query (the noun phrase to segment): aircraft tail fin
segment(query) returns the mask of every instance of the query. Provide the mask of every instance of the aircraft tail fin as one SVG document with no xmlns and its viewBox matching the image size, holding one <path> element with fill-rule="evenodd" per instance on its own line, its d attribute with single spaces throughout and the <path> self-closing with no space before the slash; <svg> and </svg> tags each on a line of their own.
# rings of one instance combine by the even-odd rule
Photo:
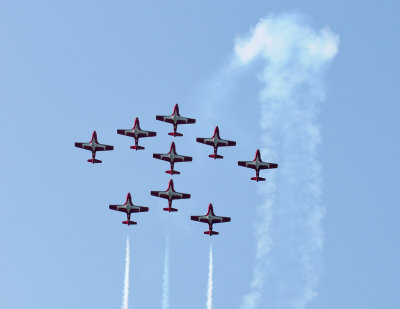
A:
<svg viewBox="0 0 400 309">
<path fill-rule="evenodd" d="M 206 231 L 203 233 L 211 236 L 214 235 L 218 235 L 219 233 L 220 232 L 210 231 Z"/>
<path fill-rule="evenodd" d="M 176 174 L 180 174 L 180 172 L 175 170 L 167 170 L 169 171 L 165 171 L 165 173 L 173 175 Z"/>
<path fill-rule="evenodd" d="M 138 223 L 134 221 L 122 221 L 122 223 L 128 225 L 128 226 L 131 225 L 135 225 Z"/>
<path fill-rule="evenodd" d="M 179 137 L 183 136 L 183 134 L 178 132 L 171 132 L 167 134 L 174 137 Z"/>
<path fill-rule="evenodd" d="M 217 154 L 213 155 L 215 154 L 212 154 L 208 156 L 211 158 L 217 159 L 221 159 L 224 157 L 222 156 Z"/>
<path fill-rule="evenodd" d="M 261 181 L 265 181 L 266 179 L 262 177 L 251 177 L 251 180 L 255 180 L 256 182 Z"/>
<path fill-rule="evenodd" d="M 102 161 L 97 159 L 88 159 L 87 161 L 94 164 L 97 163 L 102 163 Z"/>
<path fill-rule="evenodd" d="M 177 212 L 178 210 L 178 209 L 170 207 L 172 208 L 170 208 L 166 207 L 168 208 L 163 208 L 164 211 L 173 212 Z"/>
<path fill-rule="evenodd" d="M 146 148 L 142 146 L 137 145 L 139 146 L 130 146 L 130 149 L 139 150 L 143 150 Z"/>
</svg>

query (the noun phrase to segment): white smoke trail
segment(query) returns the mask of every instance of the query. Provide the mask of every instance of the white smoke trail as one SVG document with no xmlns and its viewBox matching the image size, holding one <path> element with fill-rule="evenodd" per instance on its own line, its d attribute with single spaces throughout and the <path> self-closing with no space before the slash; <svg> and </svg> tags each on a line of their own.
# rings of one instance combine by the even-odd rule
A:
<svg viewBox="0 0 400 309">
<path fill-rule="evenodd" d="M 278 170 L 268 174 L 267 182 L 262 185 L 260 192 L 265 198 L 264 203 L 257 208 L 259 218 L 255 226 L 255 234 L 257 246 L 256 261 L 249 293 L 243 298 L 242 309 L 254 309 L 262 303 L 264 307 L 272 308 L 303 309 L 315 296 L 319 278 L 319 256 L 322 248 L 323 238 L 321 225 L 324 209 L 320 202 L 321 188 L 321 170 L 317 152 L 321 137 L 318 119 L 319 105 L 324 99 L 323 74 L 327 66 L 337 53 L 339 37 L 326 27 L 317 32 L 309 26 L 309 22 L 304 16 L 297 14 L 285 14 L 283 15 L 272 15 L 260 21 L 247 37 L 236 39 L 234 68 L 246 67 L 257 58 L 264 68 L 258 78 L 264 85 L 260 94 L 261 108 L 261 123 L 263 148 L 261 152 L 264 160 L 280 163 Z"/>
<path fill-rule="evenodd" d="M 212 309 L 212 305 L 213 289 L 213 257 L 212 246 L 210 243 L 209 256 L 209 265 L 208 280 L 207 299 L 207 309 Z"/>
<path fill-rule="evenodd" d="M 125 269 L 124 285 L 123 294 L 123 298 L 122 309 L 128 309 L 129 286 L 129 278 L 130 258 L 130 247 L 129 238 L 127 235 L 126 250 Z"/>
<path fill-rule="evenodd" d="M 167 235 L 165 249 L 164 263 L 163 282 L 163 287 L 162 304 L 162 308 L 164 309 L 168 309 L 169 307 L 169 258 L 169 239 Z"/>
</svg>

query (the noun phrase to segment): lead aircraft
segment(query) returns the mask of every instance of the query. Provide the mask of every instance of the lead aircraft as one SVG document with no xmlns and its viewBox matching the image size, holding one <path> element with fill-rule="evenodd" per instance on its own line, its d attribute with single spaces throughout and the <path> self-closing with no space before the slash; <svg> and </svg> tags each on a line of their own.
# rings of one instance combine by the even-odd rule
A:
<svg viewBox="0 0 400 309">
<path fill-rule="evenodd" d="M 135 139 L 135 145 L 130 147 L 132 149 L 138 150 L 142 150 L 146 148 L 138 145 L 139 138 L 149 137 L 153 137 L 156 136 L 156 132 L 148 131 L 140 129 L 140 125 L 138 117 L 136 117 L 134 123 L 134 125 L 132 129 L 118 129 L 116 133 L 127 136 L 132 137 Z"/>
<path fill-rule="evenodd" d="M 221 159 L 224 157 L 222 156 L 217 154 L 218 148 L 218 147 L 229 146 L 234 146 L 236 145 L 236 141 L 225 140 L 220 138 L 218 125 L 217 127 L 216 125 L 213 136 L 210 138 L 196 138 L 196 141 L 213 147 L 214 149 L 214 154 L 209 155 L 209 157 L 216 159 Z"/>
<path fill-rule="evenodd" d="M 173 112 L 170 116 L 157 115 L 156 118 L 157 120 L 169 123 L 173 125 L 173 132 L 168 133 L 168 135 L 170 135 L 174 137 L 179 136 L 183 136 L 183 134 L 177 132 L 177 126 L 180 124 L 192 124 L 196 122 L 196 120 L 192 118 L 182 117 L 179 112 L 179 108 L 178 104 L 175 104 Z"/>
<path fill-rule="evenodd" d="M 154 158 L 170 162 L 170 170 L 166 171 L 165 172 L 172 175 L 175 174 L 180 174 L 180 172 L 174 170 L 174 164 L 177 162 L 187 162 L 192 161 L 192 157 L 188 156 L 185 156 L 177 154 L 175 144 L 173 141 L 171 144 L 170 150 L 168 153 L 164 154 L 158 154 L 154 153 L 152 158 Z"/>
<path fill-rule="evenodd" d="M 173 212 L 179 211 L 175 208 L 172 208 L 172 201 L 176 199 L 188 199 L 192 196 L 190 194 L 184 193 L 176 192 L 174 188 L 174 183 L 172 179 L 170 179 L 167 190 L 165 191 L 151 191 L 151 195 L 162 198 L 167 199 L 168 199 L 168 206 L 167 208 L 163 208 L 164 211 Z"/>
<path fill-rule="evenodd" d="M 114 146 L 102 144 L 99 143 L 97 139 L 97 135 L 96 131 L 93 131 L 92 138 L 89 143 L 85 143 L 77 142 L 75 143 L 75 147 L 81 148 L 92 152 L 92 159 L 88 159 L 87 161 L 93 163 L 93 164 L 98 163 L 102 163 L 102 161 L 95 158 L 97 150 L 98 151 L 109 151 L 114 149 Z"/>
<path fill-rule="evenodd" d="M 109 205 L 109 209 L 124 212 L 127 214 L 127 221 L 122 221 L 123 224 L 131 225 L 135 225 L 138 223 L 134 221 L 131 221 L 130 216 L 132 213 L 141 212 L 148 212 L 149 208 L 144 206 L 138 206 L 133 204 L 131 198 L 131 194 L 129 193 L 128 192 L 125 204 L 119 205 Z"/>
<path fill-rule="evenodd" d="M 209 225 L 209 230 L 204 232 L 204 234 L 208 234 L 210 236 L 220 234 L 217 232 L 213 231 L 213 224 L 217 223 L 230 222 L 232 218 L 228 217 L 216 216 L 214 213 L 213 209 L 213 205 L 210 203 L 208 207 L 208 211 L 206 215 L 202 216 L 191 216 L 191 220 L 206 223 Z"/>
<path fill-rule="evenodd" d="M 265 162 L 261 160 L 260 150 L 258 149 L 257 149 L 254 160 L 252 161 L 238 161 L 238 165 L 244 167 L 255 169 L 256 173 L 256 177 L 251 177 L 251 180 L 255 180 L 256 182 L 261 181 L 265 181 L 265 178 L 259 177 L 259 173 L 261 169 L 270 169 L 277 168 L 279 164 Z"/>
</svg>

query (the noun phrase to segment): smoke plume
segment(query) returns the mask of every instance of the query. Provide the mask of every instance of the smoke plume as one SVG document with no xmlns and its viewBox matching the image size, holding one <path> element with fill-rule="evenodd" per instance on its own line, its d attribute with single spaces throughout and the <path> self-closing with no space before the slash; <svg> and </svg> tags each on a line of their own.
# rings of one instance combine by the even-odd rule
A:
<svg viewBox="0 0 400 309">
<path fill-rule="evenodd" d="M 163 285 L 162 304 L 162 308 L 164 309 L 168 309 L 169 307 L 169 257 L 169 239 L 167 235 L 165 249 L 164 262 L 163 281 Z"/>
<path fill-rule="evenodd" d="M 129 237 L 127 237 L 126 246 L 126 251 L 125 268 L 124 285 L 123 292 L 123 296 L 122 309 L 128 309 L 129 288 L 129 278 L 130 258 L 130 248 Z"/>
<path fill-rule="evenodd" d="M 255 68 L 262 86 L 259 96 L 261 117 L 260 124 L 263 133 L 261 154 L 264 161 L 279 163 L 279 168 L 268 173 L 267 181 L 260 186 L 260 194 L 264 196 L 264 202 L 257 208 L 258 220 L 255 225 L 256 253 L 252 279 L 248 293 L 244 296 L 241 308 L 250 309 L 261 307 L 268 308 L 302 309 L 317 295 L 316 289 L 319 281 L 320 255 L 323 244 L 323 235 L 321 223 L 324 213 L 324 208 L 321 203 L 321 166 L 318 156 L 318 150 L 321 140 L 319 121 L 320 106 L 325 97 L 323 78 L 327 68 L 338 51 L 339 37 L 327 27 L 317 30 L 310 26 L 310 20 L 301 14 L 269 15 L 260 21 L 247 35 L 236 39 L 234 50 L 235 57 L 232 66 L 233 70 L 244 68 Z"/>
<path fill-rule="evenodd" d="M 212 246 L 210 243 L 209 256 L 209 265 L 208 280 L 207 299 L 207 309 L 212 309 L 212 305 L 213 289 L 213 255 Z"/>
</svg>

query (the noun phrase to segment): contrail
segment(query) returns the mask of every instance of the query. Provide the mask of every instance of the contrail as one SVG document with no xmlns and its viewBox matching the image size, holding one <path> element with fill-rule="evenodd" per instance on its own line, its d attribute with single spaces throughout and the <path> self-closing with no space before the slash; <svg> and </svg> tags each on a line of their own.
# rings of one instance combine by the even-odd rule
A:
<svg viewBox="0 0 400 309">
<path fill-rule="evenodd" d="M 165 250 L 164 263 L 163 282 L 163 287 L 162 304 L 162 308 L 164 309 L 168 309 L 169 307 L 169 257 L 169 239 L 167 235 L 166 240 Z"/>
<path fill-rule="evenodd" d="M 127 235 L 126 247 L 126 251 L 125 268 L 124 287 L 123 292 L 123 296 L 122 309 L 128 309 L 129 286 L 129 278 L 130 258 L 130 247 L 129 238 Z"/>
<path fill-rule="evenodd" d="M 324 99 L 324 91 L 323 78 L 325 70 L 338 51 L 339 37 L 326 26 L 317 32 L 309 24 L 309 19 L 299 14 L 282 14 L 269 16 L 259 21 L 247 37 L 237 38 L 234 50 L 235 56 L 232 66 L 234 70 L 247 67 L 257 59 L 262 68 L 261 72 L 257 72 L 260 81 L 263 85 L 260 92 L 262 140 L 263 147 L 261 151 L 264 161 L 279 163 L 278 170 L 269 172 L 267 180 L 260 188 L 260 193 L 265 197 L 264 202 L 257 208 L 258 220 L 255 225 L 256 254 L 250 291 L 244 296 L 241 308 L 250 309 L 261 307 L 295 309 L 303 309 L 315 296 L 319 278 L 319 257 L 322 249 L 323 239 L 321 224 L 325 209 L 321 204 L 321 168 L 318 156 L 318 149 L 321 139 L 318 116 L 321 103 Z"/>
<path fill-rule="evenodd" d="M 212 246 L 210 243 L 209 256 L 209 265 L 208 280 L 207 299 L 207 309 L 212 309 L 212 305 L 213 287 L 213 255 Z"/>
</svg>

